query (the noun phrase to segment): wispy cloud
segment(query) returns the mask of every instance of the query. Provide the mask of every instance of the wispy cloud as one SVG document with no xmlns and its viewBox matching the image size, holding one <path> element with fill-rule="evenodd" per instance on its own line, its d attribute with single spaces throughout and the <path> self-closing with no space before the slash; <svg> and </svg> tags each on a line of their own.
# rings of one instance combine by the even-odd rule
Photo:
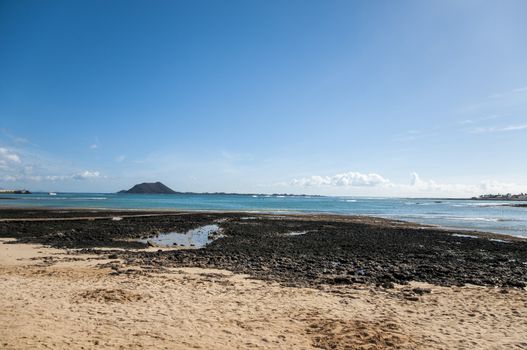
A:
<svg viewBox="0 0 527 350">
<path fill-rule="evenodd" d="M 404 133 L 395 137 L 394 139 L 397 141 L 411 141 L 415 140 L 420 139 L 426 136 L 424 133 L 418 130 L 409 130 Z"/>
<path fill-rule="evenodd" d="M 105 178 L 100 171 L 94 170 L 80 170 L 76 167 L 72 166 L 70 162 L 66 162 L 34 149 L 31 145 L 26 143 L 23 147 L 0 147 L 0 182 L 16 182 L 25 183 L 47 181 L 74 181 L 93 180 Z"/>
<path fill-rule="evenodd" d="M 504 92 L 499 94 L 499 98 L 502 99 L 511 98 L 515 98 L 515 101 L 523 104 L 526 102 L 525 98 L 527 95 L 527 86 L 524 86 L 516 88 Z"/>
<path fill-rule="evenodd" d="M 30 145 L 37 146 L 33 144 L 26 138 L 15 135 L 5 128 L 0 128 L 0 139 L 2 139 L 10 144 L 16 146 Z"/>
<path fill-rule="evenodd" d="M 14 163 L 19 164 L 21 163 L 21 160 L 18 154 L 15 153 L 6 148 L 0 147 L 0 166 L 2 165 L 6 165 L 10 163 Z"/>
<path fill-rule="evenodd" d="M 489 99 L 504 99 L 517 96 L 517 95 L 521 95 L 527 93 L 527 86 L 522 86 L 524 87 L 515 88 L 511 90 L 507 91 L 497 92 L 499 93 L 494 93 L 489 96 Z"/>
<path fill-rule="evenodd" d="M 123 162 L 126 159 L 126 155 L 120 155 L 116 157 L 115 160 L 115 161 L 119 163 Z"/>
<path fill-rule="evenodd" d="M 95 142 L 91 144 L 90 143 L 89 149 L 94 150 L 98 149 L 100 146 L 100 142 L 98 138 L 99 137 L 95 137 Z"/>
<path fill-rule="evenodd" d="M 470 125 L 479 124 L 487 121 L 492 120 L 503 118 L 503 116 L 502 115 L 498 115 L 494 114 L 496 115 L 492 115 L 486 116 L 473 118 L 471 119 L 465 119 L 458 122 L 459 124 L 464 125 Z"/>
<path fill-rule="evenodd" d="M 34 175 L 26 174 L 6 175 L 0 176 L 0 180 L 3 181 L 14 182 L 18 181 L 23 182 L 31 182 L 50 181 L 54 182 L 61 181 L 77 180 L 78 181 L 88 180 L 102 178 L 106 178 L 98 171 L 91 171 L 87 170 L 78 173 L 66 175 Z"/>
<path fill-rule="evenodd" d="M 527 86 L 523 86 L 525 87 L 518 88 L 513 90 L 513 92 L 518 93 L 527 93 Z"/>
<path fill-rule="evenodd" d="M 461 113 L 464 118 L 458 122 L 462 126 L 461 131 L 473 134 L 502 132 L 522 130 L 527 128 L 527 123 L 525 123 L 525 116 L 527 116 L 527 86 L 526 86 L 492 94 L 478 103 L 474 104 L 462 109 Z"/>
<path fill-rule="evenodd" d="M 80 173 L 74 174 L 71 179 L 80 180 L 93 179 L 102 177 L 100 172 L 98 171 L 91 171 L 87 170 Z"/>
<path fill-rule="evenodd" d="M 471 104 L 462 108 L 457 111 L 458 117 L 458 121 L 452 121 L 432 128 L 420 130 L 409 130 L 395 137 L 394 140 L 399 141 L 412 141 L 435 137 L 441 137 L 446 133 L 458 132 L 470 134 L 479 134 L 517 131 L 527 129 L 527 123 L 525 123 L 525 116 L 527 116 L 527 86 L 507 91 L 493 94 L 483 98 L 480 102 Z"/>
<path fill-rule="evenodd" d="M 527 124 L 516 124 L 518 125 L 499 126 L 477 127 L 469 129 L 468 130 L 469 133 L 477 134 L 488 133 L 494 133 L 505 132 L 518 131 L 527 129 Z"/>
</svg>

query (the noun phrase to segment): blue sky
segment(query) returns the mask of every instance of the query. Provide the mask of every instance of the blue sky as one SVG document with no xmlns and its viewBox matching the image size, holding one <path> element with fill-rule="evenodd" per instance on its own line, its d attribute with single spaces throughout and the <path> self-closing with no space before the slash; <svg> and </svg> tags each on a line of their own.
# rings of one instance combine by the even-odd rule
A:
<svg viewBox="0 0 527 350">
<path fill-rule="evenodd" d="M 527 26 L 525 1 L 413 1 L 1 1 L 0 11 L 0 187 L 61 191 L 117 191 L 143 181 L 161 181 L 179 191 L 279 192 L 354 195 L 462 196 L 497 191 L 527 191 Z"/>
</svg>

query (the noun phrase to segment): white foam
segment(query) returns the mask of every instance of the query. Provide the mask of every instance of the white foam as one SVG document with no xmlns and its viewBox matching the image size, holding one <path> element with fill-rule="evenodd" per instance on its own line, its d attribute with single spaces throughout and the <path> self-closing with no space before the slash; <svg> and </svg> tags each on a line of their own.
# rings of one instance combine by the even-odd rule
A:
<svg viewBox="0 0 527 350">
<path fill-rule="evenodd" d="M 464 238 L 469 238 L 473 239 L 475 238 L 479 238 L 481 237 L 471 235 L 459 234 L 452 234 L 452 236 Z"/>
<path fill-rule="evenodd" d="M 512 243 L 512 242 L 500 239 L 492 239 L 492 238 L 488 240 L 501 243 Z"/>
<path fill-rule="evenodd" d="M 303 235 L 307 233 L 309 231 L 291 231 L 293 232 L 288 232 L 284 234 L 287 236 L 294 236 Z"/>
</svg>

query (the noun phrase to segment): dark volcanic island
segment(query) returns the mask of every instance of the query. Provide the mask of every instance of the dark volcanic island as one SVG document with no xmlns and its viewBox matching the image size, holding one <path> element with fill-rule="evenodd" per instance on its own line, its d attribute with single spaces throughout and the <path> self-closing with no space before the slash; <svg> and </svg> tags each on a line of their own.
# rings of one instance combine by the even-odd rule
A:
<svg viewBox="0 0 527 350">
<path fill-rule="evenodd" d="M 168 267 L 196 267 L 219 268 L 247 274 L 257 278 L 277 281 L 286 285 L 318 287 L 328 285 L 372 284 L 389 288 L 395 283 L 404 284 L 413 280 L 447 286 L 468 284 L 525 288 L 527 279 L 527 241 L 510 236 L 461 231 L 449 231 L 397 221 L 363 217 L 319 215 L 285 215 L 234 213 L 207 213 L 135 211 L 90 211 L 16 210 L 0 209 L 0 237 L 16 238 L 16 242 L 37 243 L 64 248 L 83 248 L 83 252 L 121 260 L 114 267 L 115 273 L 125 273 L 132 266 L 150 266 L 153 270 Z M 202 249 L 182 249 L 176 246 L 172 249 L 147 250 L 147 239 L 169 232 L 183 232 L 214 224 L 221 230 L 218 236 Z M 137 249 L 99 250 L 100 247 L 133 248 Z"/>
<path fill-rule="evenodd" d="M 159 181 L 154 183 L 144 183 L 138 184 L 134 186 L 128 190 L 122 190 L 117 193 L 140 194 L 176 194 L 177 192 L 171 189 Z"/>
</svg>

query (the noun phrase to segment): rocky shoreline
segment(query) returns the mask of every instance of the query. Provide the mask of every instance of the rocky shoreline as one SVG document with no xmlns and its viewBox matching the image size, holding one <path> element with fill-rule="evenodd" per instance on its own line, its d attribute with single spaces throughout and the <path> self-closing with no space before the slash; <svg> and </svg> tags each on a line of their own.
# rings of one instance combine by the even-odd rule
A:
<svg viewBox="0 0 527 350">
<path fill-rule="evenodd" d="M 0 209 L 0 238 L 13 238 L 22 243 L 38 243 L 61 248 L 76 248 L 85 253 L 104 255 L 114 260 L 111 264 L 114 274 L 134 273 L 132 267 L 139 266 L 161 271 L 168 267 L 197 267 L 226 269 L 234 272 L 247 274 L 255 278 L 275 281 L 291 286 L 323 287 L 329 285 L 373 284 L 387 288 L 412 281 L 424 282 L 445 286 L 469 284 L 491 286 L 525 288 L 527 280 L 527 241 L 509 236 L 461 231 L 449 231 L 407 223 L 376 218 L 321 215 L 280 215 L 245 213 L 126 211 L 62 210 L 38 210 Z M 213 223 L 221 227 L 223 236 L 202 249 L 148 249 L 139 239 L 170 231 L 185 231 Z M 303 234 L 290 235 L 291 231 Z"/>
</svg>

